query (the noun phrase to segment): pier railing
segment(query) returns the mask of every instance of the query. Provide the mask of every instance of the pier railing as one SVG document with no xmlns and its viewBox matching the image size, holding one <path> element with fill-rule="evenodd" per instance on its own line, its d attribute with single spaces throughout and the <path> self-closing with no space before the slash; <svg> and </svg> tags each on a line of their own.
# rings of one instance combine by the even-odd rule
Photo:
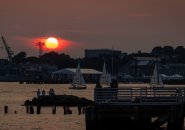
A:
<svg viewBox="0 0 185 130">
<path fill-rule="evenodd" d="M 184 103 L 185 99 L 185 88 L 95 88 L 94 91 L 94 100 L 96 104 L 112 104 L 116 105 L 133 104 L 142 104 L 146 105 L 159 104 L 164 105 L 175 104 L 179 104 Z"/>
</svg>

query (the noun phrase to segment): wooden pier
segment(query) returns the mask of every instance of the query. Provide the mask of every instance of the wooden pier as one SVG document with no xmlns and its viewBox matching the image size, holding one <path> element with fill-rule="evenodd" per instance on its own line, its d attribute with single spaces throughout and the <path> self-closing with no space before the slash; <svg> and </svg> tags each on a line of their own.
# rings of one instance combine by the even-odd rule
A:
<svg viewBox="0 0 185 130">
<path fill-rule="evenodd" d="M 161 126 L 166 126 L 165 130 L 183 130 L 184 124 L 184 119 L 185 111 L 184 107 L 185 101 L 185 88 L 117 88 L 95 88 L 94 92 L 94 96 L 95 106 L 90 107 L 86 108 L 86 130 L 104 130 L 102 129 L 111 130 L 139 130 L 137 129 L 146 130 L 160 130 L 165 129 Z"/>
</svg>

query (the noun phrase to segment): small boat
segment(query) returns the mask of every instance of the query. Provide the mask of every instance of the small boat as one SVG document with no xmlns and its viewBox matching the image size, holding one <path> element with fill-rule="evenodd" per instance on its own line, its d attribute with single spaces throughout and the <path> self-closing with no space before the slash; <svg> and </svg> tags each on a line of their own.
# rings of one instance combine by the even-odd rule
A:
<svg viewBox="0 0 185 130">
<path fill-rule="evenodd" d="M 100 79 L 100 81 L 99 81 L 102 86 L 110 86 L 111 80 L 111 75 L 107 72 L 106 67 L 106 63 L 104 62 L 102 73 Z"/>
<path fill-rule="evenodd" d="M 76 69 L 76 72 L 75 72 L 71 86 L 68 88 L 73 89 L 86 89 L 86 84 L 83 76 L 80 70 L 80 63 L 79 63 Z"/>
<path fill-rule="evenodd" d="M 153 69 L 153 74 L 151 78 L 150 85 L 150 87 L 155 88 L 163 88 L 164 86 L 162 78 L 159 74 L 158 69 L 158 64 L 155 64 L 154 71 Z"/>
</svg>

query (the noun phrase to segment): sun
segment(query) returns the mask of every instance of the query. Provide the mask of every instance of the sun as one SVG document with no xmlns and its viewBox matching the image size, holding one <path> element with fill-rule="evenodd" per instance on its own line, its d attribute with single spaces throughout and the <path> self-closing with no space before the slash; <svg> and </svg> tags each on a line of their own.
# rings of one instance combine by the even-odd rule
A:
<svg viewBox="0 0 185 130">
<path fill-rule="evenodd" d="M 46 48 L 51 49 L 55 49 L 59 46 L 57 45 L 59 44 L 57 39 L 53 37 L 50 37 L 46 39 L 45 44 Z"/>
</svg>

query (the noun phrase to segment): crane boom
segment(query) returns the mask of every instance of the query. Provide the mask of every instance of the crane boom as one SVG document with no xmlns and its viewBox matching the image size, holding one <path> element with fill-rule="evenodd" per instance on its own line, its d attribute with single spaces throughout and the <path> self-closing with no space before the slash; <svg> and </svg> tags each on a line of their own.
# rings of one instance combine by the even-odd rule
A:
<svg viewBox="0 0 185 130">
<path fill-rule="evenodd" d="M 11 61 L 12 61 L 13 54 L 13 50 L 12 52 L 11 49 L 6 42 L 3 36 L 1 37 L 6 51 L 8 56 L 8 60 Z"/>
</svg>

